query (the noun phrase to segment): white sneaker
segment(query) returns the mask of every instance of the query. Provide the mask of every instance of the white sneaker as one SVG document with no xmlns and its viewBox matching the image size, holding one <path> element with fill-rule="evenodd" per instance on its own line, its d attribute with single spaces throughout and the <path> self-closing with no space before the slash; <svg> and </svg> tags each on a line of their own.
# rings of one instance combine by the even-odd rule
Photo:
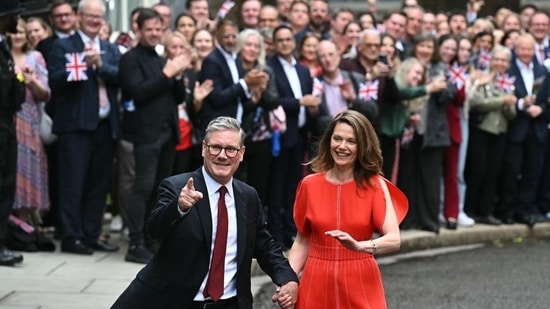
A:
<svg viewBox="0 0 550 309">
<path fill-rule="evenodd" d="M 113 217 L 110 223 L 110 230 L 114 232 L 119 232 L 122 230 L 123 226 L 122 219 L 120 215 L 117 215 Z"/>
<path fill-rule="evenodd" d="M 475 220 L 471 218 L 467 215 L 465 213 L 461 212 L 458 216 L 458 226 L 463 227 L 471 227 L 475 224 Z"/>
</svg>

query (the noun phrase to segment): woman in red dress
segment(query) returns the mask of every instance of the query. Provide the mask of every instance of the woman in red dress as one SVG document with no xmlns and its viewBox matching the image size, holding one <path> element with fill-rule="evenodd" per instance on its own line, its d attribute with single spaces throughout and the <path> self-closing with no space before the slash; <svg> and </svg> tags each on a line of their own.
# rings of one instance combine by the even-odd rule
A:
<svg viewBox="0 0 550 309">
<path fill-rule="evenodd" d="M 315 173 L 304 178 L 298 187 L 294 209 L 294 218 L 298 233 L 289 255 L 289 261 L 295 272 L 302 275 L 300 284 L 296 308 L 387 308 L 381 275 L 374 255 L 397 251 L 400 246 L 399 222 L 403 219 L 408 207 L 407 199 L 397 188 L 380 176 L 382 163 L 381 151 L 375 131 L 369 121 L 360 113 L 349 110 L 337 115 L 326 130 L 319 144 L 319 155 L 310 162 Z M 380 237 L 374 238 L 375 231 L 379 233 Z"/>
</svg>

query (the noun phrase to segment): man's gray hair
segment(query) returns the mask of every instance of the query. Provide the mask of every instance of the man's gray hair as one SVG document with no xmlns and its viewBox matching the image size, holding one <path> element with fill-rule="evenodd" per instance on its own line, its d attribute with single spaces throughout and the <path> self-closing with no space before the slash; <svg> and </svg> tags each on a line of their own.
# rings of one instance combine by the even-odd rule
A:
<svg viewBox="0 0 550 309">
<path fill-rule="evenodd" d="M 82 13 L 88 4 L 91 3 L 95 2 L 101 5 L 103 13 L 104 15 L 106 12 L 106 8 L 105 3 L 101 0 L 81 0 L 78 5 L 77 10 L 80 13 Z"/>
<path fill-rule="evenodd" d="M 224 131 L 231 131 L 238 132 L 240 136 L 240 146 L 243 146 L 246 135 L 244 131 L 241 127 L 239 123 L 235 118 L 226 116 L 220 116 L 210 121 L 206 129 L 205 141 L 208 142 L 210 138 L 210 136 L 213 132 Z"/>
</svg>

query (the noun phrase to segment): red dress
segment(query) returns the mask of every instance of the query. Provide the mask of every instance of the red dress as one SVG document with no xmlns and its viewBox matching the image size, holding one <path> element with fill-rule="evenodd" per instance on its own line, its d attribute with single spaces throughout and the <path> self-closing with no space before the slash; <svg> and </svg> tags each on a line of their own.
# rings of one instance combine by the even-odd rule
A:
<svg viewBox="0 0 550 309">
<path fill-rule="evenodd" d="M 357 240 L 362 241 L 372 239 L 374 230 L 381 230 L 385 217 L 385 197 L 377 177 L 372 178 L 373 185 L 363 189 L 358 188 L 354 180 L 344 184 L 330 183 L 323 172 L 304 177 L 298 188 L 294 208 L 294 218 L 298 231 L 309 239 L 309 249 L 307 259 L 300 282 L 296 308 L 328 308 L 332 309 L 347 308 L 351 309 L 370 308 L 387 308 L 381 275 L 376 261 L 371 254 L 348 250 L 332 237 L 325 235 L 326 231 L 338 229 L 348 233 Z M 397 208 L 404 205 L 394 205 L 399 221 L 403 218 L 407 207 L 405 198 L 404 211 Z M 395 187 L 387 185 L 394 202 Z"/>
</svg>

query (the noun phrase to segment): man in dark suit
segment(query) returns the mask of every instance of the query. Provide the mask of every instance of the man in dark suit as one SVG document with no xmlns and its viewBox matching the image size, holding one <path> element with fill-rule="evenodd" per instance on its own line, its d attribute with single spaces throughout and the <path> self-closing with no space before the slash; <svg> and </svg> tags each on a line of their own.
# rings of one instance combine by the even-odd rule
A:
<svg viewBox="0 0 550 309">
<path fill-rule="evenodd" d="M 303 174 L 303 163 L 306 150 L 308 127 L 308 110 L 315 112 L 320 102 L 320 98 L 312 95 L 313 82 L 308 68 L 298 63 L 294 56 L 296 44 L 293 31 L 290 27 L 282 25 L 276 28 L 273 34 L 273 40 L 276 54 L 268 60 L 268 64 L 273 70 L 282 107 L 285 109 L 287 129 L 281 138 L 281 150 L 279 155 L 273 159 L 270 186 L 270 195 L 268 203 L 268 217 L 270 229 L 274 234 L 275 239 L 286 249 L 290 248 L 296 233 L 293 217 L 293 207 L 296 188 Z"/>
<path fill-rule="evenodd" d="M 242 121 L 243 109 L 242 103 L 246 101 L 250 98 L 255 88 L 259 87 L 267 82 L 268 77 L 267 73 L 257 69 L 250 70 L 247 74 L 243 74 L 243 68 L 240 60 L 236 55 L 235 51 L 238 28 L 236 24 L 229 20 L 224 20 L 218 24 L 217 33 L 217 37 L 218 45 L 211 54 L 207 56 L 203 62 L 201 72 L 198 79 L 201 83 L 209 79 L 213 81 L 214 89 L 204 100 L 201 112 L 201 125 L 203 130 L 210 121 L 219 116 L 230 116 L 235 118 L 240 122 Z"/>
<path fill-rule="evenodd" d="M 20 4 L 18 0 L 9 0 L 0 2 L 0 261 L 0 265 L 7 266 L 12 266 L 23 261 L 23 256 L 6 248 L 4 244 L 6 240 L 8 232 L 8 219 L 12 210 L 16 188 L 17 158 L 17 142 L 14 115 L 24 101 L 25 95 L 25 88 L 24 84 L 16 79 L 14 68 L 14 61 L 5 38 L 6 32 L 17 33 L 17 22 L 21 8 Z"/>
<path fill-rule="evenodd" d="M 533 63 L 535 41 L 531 34 L 523 34 L 518 38 L 514 52 L 516 57 L 512 62 L 508 73 L 515 78 L 514 86 L 515 94 L 518 99 L 516 117 L 510 122 L 507 133 L 506 151 L 504 156 L 502 199 L 499 211 L 499 215 L 504 223 L 524 223 L 531 227 L 535 224 L 534 216 L 528 212 L 536 189 L 536 179 L 542 146 L 546 139 L 547 127 L 545 114 L 546 108 L 546 103 L 536 99 L 536 92 L 545 75 L 546 71 L 543 67 Z"/>
<path fill-rule="evenodd" d="M 290 307 L 295 303 L 297 292 L 297 276 L 267 230 L 263 214 L 262 205 L 257 193 L 252 187 L 232 177 L 244 156 L 245 148 L 244 144 L 245 134 L 236 119 L 229 117 L 218 117 L 209 123 L 202 146 L 203 167 L 193 172 L 170 177 L 162 181 L 159 188 L 158 203 L 147 223 L 149 232 L 162 244 L 158 252 L 147 266 L 138 273 L 136 277 L 111 308 L 211 308 L 243 309 L 252 308 L 251 279 L 251 262 L 254 257 L 262 268 L 280 288 L 276 297 L 282 307 Z"/>
<path fill-rule="evenodd" d="M 53 35 L 50 37 L 40 41 L 36 48 L 36 50 L 42 53 L 43 57 L 47 60 L 53 44 L 57 39 L 66 38 L 73 34 L 77 24 L 77 18 L 72 6 L 67 0 L 54 0 L 50 7 L 49 18 L 50 23 L 53 27 Z"/>
<path fill-rule="evenodd" d="M 154 190 L 160 181 L 172 173 L 175 155 L 175 146 L 179 138 L 177 107 L 185 98 L 185 86 L 181 78 L 184 69 L 188 66 L 190 57 L 183 55 L 167 60 L 156 53 L 155 48 L 162 38 L 162 15 L 151 9 L 142 9 L 137 20 L 139 31 L 139 44 L 121 57 L 120 65 L 120 79 L 123 92 L 122 97 L 124 108 L 122 119 L 122 138 L 134 144 L 135 176 L 133 189 L 129 199 L 127 211 L 130 245 L 125 260 L 138 263 L 146 263 L 151 259 L 156 248 L 153 242 L 146 242 L 143 228 L 149 211 L 154 205 Z"/>
<path fill-rule="evenodd" d="M 80 25 L 79 30 L 68 38 L 56 40 L 53 45 L 48 62 L 49 81 L 52 92 L 51 104 L 55 104 L 53 118 L 53 131 L 59 136 L 58 141 L 59 175 L 59 205 L 62 242 L 61 251 L 79 254 L 92 254 L 93 250 L 108 251 L 117 251 L 118 247 L 99 240 L 107 194 L 111 186 L 114 140 L 119 136 L 117 99 L 118 93 L 118 65 L 120 53 L 114 45 L 99 40 L 98 35 L 102 25 L 105 7 L 101 0 L 85 0 L 80 3 L 78 11 Z M 84 62 L 78 60 L 79 54 L 85 56 Z M 67 69 L 68 64 L 76 67 L 71 71 Z"/>
</svg>

